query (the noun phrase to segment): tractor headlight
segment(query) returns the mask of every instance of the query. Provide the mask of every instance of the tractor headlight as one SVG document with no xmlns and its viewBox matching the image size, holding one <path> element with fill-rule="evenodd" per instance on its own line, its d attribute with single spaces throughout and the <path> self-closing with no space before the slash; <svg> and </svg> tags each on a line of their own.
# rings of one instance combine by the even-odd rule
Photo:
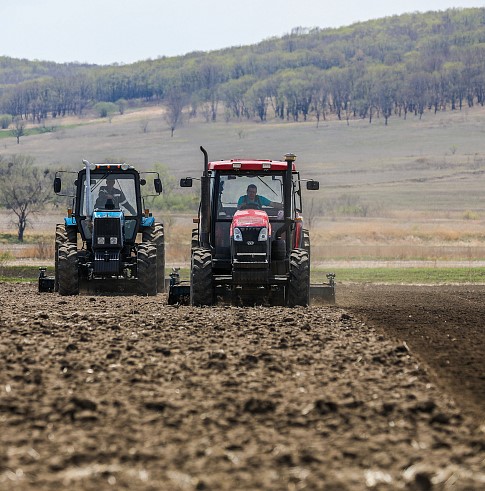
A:
<svg viewBox="0 0 485 491">
<path fill-rule="evenodd" d="M 268 231 L 266 227 L 262 227 L 264 228 L 261 228 L 260 233 L 259 231 L 258 241 L 267 241 L 268 237 Z"/>
<path fill-rule="evenodd" d="M 105 243 L 105 237 L 99 236 L 101 237 L 97 237 L 97 244 L 100 245 L 104 245 Z"/>
<path fill-rule="evenodd" d="M 235 242 L 236 241 L 241 242 L 243 239 L 242 233 L 240 229 L 236 227 L 235 229 L 234 227 L 233 237 Z"/>
<path fill-rule="evenodd" d="M 110 244 L 113 245 L 117 245 L 118 243 L 118 237 L 110 237 Z"/>
</svg>

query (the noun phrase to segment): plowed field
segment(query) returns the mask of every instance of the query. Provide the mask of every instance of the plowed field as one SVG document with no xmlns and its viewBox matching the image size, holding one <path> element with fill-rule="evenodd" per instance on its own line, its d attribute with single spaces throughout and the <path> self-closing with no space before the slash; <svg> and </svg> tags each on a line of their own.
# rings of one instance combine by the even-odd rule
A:
<svg viewBox="0 0 485 491">
<path fill-rule="evenodd" d="M 435 489 L 472 490 L 485 489 L 485 376 L 483 352 L 485 336 L 485 287 L 425 287 L 338 285 L 337 306 L 315 306 L 308 308 L 199 308 L 167 306 L 165 294 L 156 297 L 100 296 L 61 297 L 56 294 L 37 294 L 36 284 L 2 284 L 0 291 L 0 489 L 31 490 L 63 489 L 82 490 L 126 489 L 157 490 L 289 490 Z"/>
</svg>

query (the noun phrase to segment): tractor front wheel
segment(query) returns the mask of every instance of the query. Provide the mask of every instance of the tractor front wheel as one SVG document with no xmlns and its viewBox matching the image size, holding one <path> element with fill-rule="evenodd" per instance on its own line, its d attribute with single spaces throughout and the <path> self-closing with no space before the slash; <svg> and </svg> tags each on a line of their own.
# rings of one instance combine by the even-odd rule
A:
<svg viewBox="0 0 485 491">
<path fill-rule="evenodd" d="M 308 230 L 304 229 L 303 230 L 303 237 L 302 248 L 308 252 L 309 258 L 311 258 L 311 252 L 310 235 Z"/>
<path fill-rule="evenodd" d="M 195 248 L 192 253 L 191 266 L 190 297 L 190 304 L 193 306 L 206 306 L 213 305 L 214 301 L 214 293 L 212 269 L 212 258 L 210 250 L 199 248 Z"/>
<path fill-rule="evenodd" d="M 305 306 L 309 306 L 310 280 L 310 264 L 308 252 L 302 249 L 293 249 L 290 254 L 289 277 L 289 282 L 287 290 L 287 307 Z"/>
</svg>

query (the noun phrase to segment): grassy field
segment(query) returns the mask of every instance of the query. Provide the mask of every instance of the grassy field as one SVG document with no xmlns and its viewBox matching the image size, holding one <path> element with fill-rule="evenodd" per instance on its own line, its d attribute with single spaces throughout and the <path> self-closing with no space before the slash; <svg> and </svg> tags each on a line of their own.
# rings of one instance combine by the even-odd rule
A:
<svg viewBox="0 0 485 491">
<path fill-rule="evenodd" d="M 142 108 L 133 108 L 111 120 L 92 117 L 56 119 L 45 122 L 48 131 L 21 137 L 19 146 L 7 131 L 0 131 L 0 155 L 6 157 L 14 152 L 33 156 L 38 164 L 59 168 L 80 168 L 82 158 L 97 161 L 113 158 L 137 164 L 140 169 L 148 170 L 156 163 L 164 163 L 175 177 L 200 176 L 202 163 L 201 145 L 206 147 L 212 160 L 234 157 L 248 157 L 280 159 L 286 152 L 295 152 L 302 177 L 319 179 L 321 191 L 304 194 L 306 225 L 312 229 L 312 259 L 317 263 L 333 260 L 412 260 L 477 261 L 485 259 L 485 203 L 483 190 L 485 182 L 485 108 L 465 108 L 460 112 L 427 113 L 420 119 L 410 115 L 406 121 L 393 116 L 386 127 L 381 119 L 370 124 L 366 121 L 323 121 L 317 129 L 315 121 L 294 123 L 269 121 L 265 123 L 242 121 L 207 123 L 198 119 L 185 121 L 171 138 L 160 106 Z M 53 210 L 32 219 L 33 228 L 26 232 L 27 245 L 15 244 L 15 230 L 5 209 L 0 211 L 0 250 L 14 258 L 50 258 L 55 227 L 64 215 L 64 210 Z M 184 265 L 189 261 L 191 216 L 175 215 L 163 210 L 154 210 L 155 216 L 164 221 L 166 228 L 168 263 Z"/>
<path fill-rule="evenodd" d="M 401 284 L 445 284 L 456 283 L 485 284 L 485 267 L 435 268 L 426 267 L 412 268 L 391 268 L 387 267 L 373 268 L 352 268 L 335 268 L 330 271 L 336 275 L 336 283 L 378 283 Z M 40 269 L 36 266 L 4 266 L 0 265 L 0 281 L 23 282 L 37 282 Z M 326 276 L 327 270 L 319 268 L 313 268 L 311 281 L 316 284 L 327 282 Z M 184 281 L 189 279 L 189 268 L 182 268 L 179 273 Z M 54 273 L 52 268 L 46 272 L 51 277 Z"/>
<path fill-rule="evenodd" d="M 347 122 L 334 120 L 323 122 L 317 129 L 315 121 L 294 123 L 270 121 L 266 123 L 242 121 L 207 123 L 200 120 L 187 120 L 171 137 L 160 106 L 141 109 L 134 109 L 111 119 L 71 118 L 50 120 L 45 123 L 54 131 L 22 137 L 18 146 L 12 136 L 1 139 L 0 156 L 16 153 L 32 155 L 40 165 L 51 165 L 55 169 L 62 167 L 80 168 L 82 159 L 101 161 L 107 158 L 117 158 L 138 164 L 142 169 L 148 169 L 155 163 L 164 163 L 176 177 L 200 174 L 203 160 L 198 146 L 205 145 L 212 160 L 232 157 L 281 158 L 286 152 L 294 152 L 298 157 L 297 162 L 303 175 L 321 180 L 321 191 L 310 195 L 325 206 L 324 213 L 330 214 L 331 203 L 348 193 L 358 197 L 372 215 L 411 212 L 432 213 L 440 216 L 459 215 L 467 212 L 484 213 L 482 192 L 485 169 L 485 108 L 467 108 L 460 112 L 425 113 L 422 119 L 410 115 L 406 121 L 393 116 L 386 127 L 380 119 L 371 124 L 363 120 Z M 147 123 L 147 133 L 141 128 Z"/>
</svg>

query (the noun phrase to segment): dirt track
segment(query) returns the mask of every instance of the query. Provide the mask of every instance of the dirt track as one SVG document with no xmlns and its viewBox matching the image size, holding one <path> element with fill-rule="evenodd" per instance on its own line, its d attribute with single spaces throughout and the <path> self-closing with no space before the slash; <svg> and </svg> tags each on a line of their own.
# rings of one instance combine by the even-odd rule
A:
<svg viewBox="0 0 485 491">
<path fill-rule="evenodd" d="M 226 308 L 200 309 L 166 306 L 164 294 L 154 298 L 81 296 L 76 299 L 36 293 L 36 285 L 0 284 L 0 489 L 142 489 L 146 490 L 265 489 L 359 490 L 364 489 L 485 489 L 484 358 L 485 287 L 425 287 L 339 286 L 338 306 L 303 309 L 265 308 Z"/>
</svg>

